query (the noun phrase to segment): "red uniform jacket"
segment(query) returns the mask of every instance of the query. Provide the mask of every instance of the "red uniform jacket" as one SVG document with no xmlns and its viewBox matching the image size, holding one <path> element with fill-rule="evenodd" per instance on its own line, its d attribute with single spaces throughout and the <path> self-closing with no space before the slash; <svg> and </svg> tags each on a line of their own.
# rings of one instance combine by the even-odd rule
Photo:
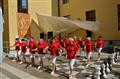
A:
<svg viewBox="0 0 120 79">
<path fill-rule="evenodd" d="M 43 52 L 47 45 L 47 44 L 44 40 L 42 43 L 38 43 L 37 47 L 38 49 L 38 54 L 46 54 Z"/>
<path fill-rule="evenodd" d="M 15 44 L 15 50 L 19 51 L 20 50 L 20 46 L 22 44 L 18 41 L 16 41 Z"/>
<path fill-rule="evenodd" d="M 93 51 L 93 42 L 91 41 L 87 41 L 89 40 L 85 41 L 86 52 L 88 53 Z"/>
<path fill-rule="evenodd" d="M 55 37 L 54 39 L 56 43 L 60 43 L 58 39 L 58 38 Z"/>
<path fill-rule="evenodd" d="M 57 38 L 53 39 L 55 40 L 55 42 L 60 49 L 60 42 Z"/>
<path fill-rule="evenodd" d="M 51 53 L 49 54 L 53 55 L 51 56 L 58 55 L 59 49 L 60 48 L 58 44 L 56 43 L 51 43 L 53 44 L 49 44 L 49 48 Z"/>
<path fill-rule="evenodd" d="M 77 52 L 78 48 L 79 50 L 79 45 L 78 47 L 79 43 L 78 40 L 74 40 L 73 44 L 74 42 L 74 46 Z"/>
<path fill-rule="evenodd" d="M 76 47 L 75 49 L 74 45 L 68 45 L 66 51 L 67 49 L 67 58 L 70 59 L 75 59 L 76 53 Z"/>
<path fill-rule="evenodd" d="M 21 49 L 22 53 L 25 53 L 27 49 L 27 45 L 28 47 L 27 43 L 23 42 L 21 44 Z"/>
<path fill-rule="evenodd" d="M 62 39 L 60 42 L 60 45 L 63 47 L 65 47 L 65 43 Z"/>
<path fill-rule="evenodd" d="M 82 40 L 78 42 L 80 43 L 79 44 L 82 49 L 84 46 L 84 41 Z"/>
<path fill-rule="evenodd" d="M 64 40 L 65 44 L 65 49 L 67 49 L 67 47 L 70 43 L 71 42 L 67 39 Z"/>
<path fill-rule="evenodd" d="M 36 48 L 36 44 L 35 41 L 30 41 L 29 44 L 29 52 L 31 53 L 35 53 L 35 51 L 31 51 Z"/>
<path fill-rule="evenodd" d="M 98 39 L 96 42 L 96 47 L 99 48 L 103 48 L 104 42 L 102 39 Z"/>
</svg>

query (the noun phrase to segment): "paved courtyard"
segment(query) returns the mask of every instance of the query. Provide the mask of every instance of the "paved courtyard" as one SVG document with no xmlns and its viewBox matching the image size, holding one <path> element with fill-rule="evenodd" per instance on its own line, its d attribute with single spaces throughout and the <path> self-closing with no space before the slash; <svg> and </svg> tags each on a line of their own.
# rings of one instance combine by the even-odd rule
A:
<svg viewBox="0 0 120 79">
<path fill-rule="evenodd" d="M 51 69 L 51 57 L 48 55 L 47 54 L 44 60 L 45 66 L 43 70 L 39 70 L 37 69 L 38 59 L 37 54 L 36 56 L 36 60 L 35 58 L 36 62 L 35 61 L 36 65 L 37 66 L 31 67 L 26 64 L 23 64 L 21 65 L 18 63 L 11 61 L 11 59 L 7 57 L 8 58 L 5 58 L 3 62 L 0 66 L 0 71 L 1 77 L 0 79 L 69 79 L 69 72 L 68 59 L 67 61 L 66 57 L 62 56 L 58 57 L 56 64 L 57 62 L 57 69 L 56 74 L 57 74 L 56 76 L 52 76 L 50 75 Z M 95 67 L 96 67 L 102 64 L 103 60 L 105 60 L 108 56 L 112 56 L 110 55 L 112 54 L 102 53 L 102 57 L 100 61 L 99 62 L 95 61 L 97 60 L 97 54 L 95 51 L 92 56 L 91 61 L 89 67 L 86 67 L 84 63 L 87 60 L 85 59 L 84 59 L 80 56 L 78 55 L 75 65 L 74 74 L 74 79 L 87 79 L 87 78 L 91 79 L 91 77 L 94 71 L 95 71 Z M 120 62 L 117 62 L 114 66 L 113 64 L 113 69 L 111 73 L 108 74 L 108 78 L 106 79 L 119 79 L 120 77 Z M 29 62 L 29 57 L 27 57 L 27 61 Z"/>
</svg>

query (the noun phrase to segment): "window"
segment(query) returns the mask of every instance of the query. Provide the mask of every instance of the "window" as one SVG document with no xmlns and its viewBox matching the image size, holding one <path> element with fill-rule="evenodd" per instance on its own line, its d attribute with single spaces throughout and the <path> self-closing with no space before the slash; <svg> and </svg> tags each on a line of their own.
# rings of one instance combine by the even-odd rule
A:
<svg viewBox="0 0 120 79">
<path fill-rule="evenodd" d="M 27 0 L 22 0 L 22 8 L 27 9 Z"/>
<path fill-rule="evenodd" d="M 96 21 L 96 14 L 95 10 L 90 10 L 92 11 L 86 11 L 86 20 L 89 21 Z M 88 30 L 86 30 L 87 37 L 92 37 L 92 32 Z"/>
<path fill-rule="evenodd" d="M 92 11 L 86 11 L 86 20 L 89 21 L 96 21 L 96 14 L 95 10 L 90 10 Z"/>
<path fill-rule="evenodd" d="M 28 0 L 18 0 L 18 12 L 27 13 L 28 13 Z"/>
<path fill-rule="evenodd" d="M 118 29 L 120 32 L 120 3 L 118 6 Z"/>
<path fill-rule="evenodd" d="M 67 16 L 62 16 L 68 19 L 70 19 L 70 15 L 65 15 Z"/>
<path fill-rule="evenodd" d="M 65 4 L 69 2 L 69 0 L 63 0 L 63 4 Z"/>
</svg>

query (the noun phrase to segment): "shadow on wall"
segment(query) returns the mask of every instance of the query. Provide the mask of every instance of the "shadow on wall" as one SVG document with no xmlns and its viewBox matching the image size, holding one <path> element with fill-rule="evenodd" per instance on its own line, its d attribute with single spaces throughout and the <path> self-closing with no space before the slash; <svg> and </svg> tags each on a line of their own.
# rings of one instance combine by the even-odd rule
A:
<svg viewBox="0 0 120 79">
<path fill-rule="evenodd" d="M 30 27 L 31 36 L 35 38 L 33 39 L 36 41 L 38 41 L 40 37 L 40 33 L 42 32 L 40 27 L 32 18 L 31 22 Z"/>
</svg>

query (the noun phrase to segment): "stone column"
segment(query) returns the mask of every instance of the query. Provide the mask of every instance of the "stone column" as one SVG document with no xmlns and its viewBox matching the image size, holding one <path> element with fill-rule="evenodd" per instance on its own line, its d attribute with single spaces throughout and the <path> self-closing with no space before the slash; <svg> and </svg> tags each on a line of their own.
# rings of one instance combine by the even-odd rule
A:
<svg viewBox="0 0 120 79">
<path fill-rule="evenodd" d="M 4 21 L 2 15 L 2 10 L 0 5 L 0 64 L 2 62 L 3 58 L 3 23 Z"/>
</svg>

